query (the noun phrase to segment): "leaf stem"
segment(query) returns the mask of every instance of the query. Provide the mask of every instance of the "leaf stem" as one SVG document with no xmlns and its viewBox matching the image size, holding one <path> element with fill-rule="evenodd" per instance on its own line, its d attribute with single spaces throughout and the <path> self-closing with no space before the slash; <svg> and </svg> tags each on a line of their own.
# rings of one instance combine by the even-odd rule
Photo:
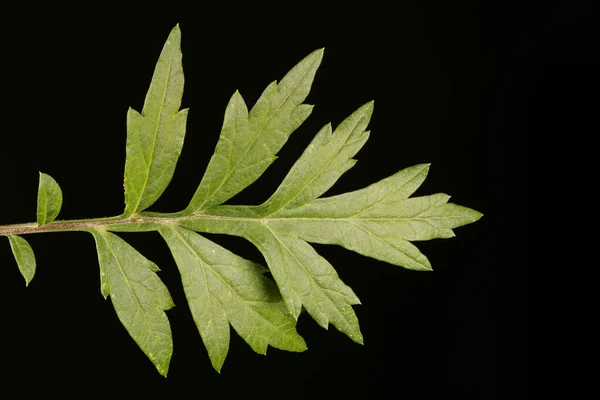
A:
<svg viewBox="0 0 600 400">
<path fill-rule="evenodd" d="M 48 224 L 40 226 L 36 223 L 29 223 L 6 225 L 0 225 L 0 236 L 32 234 L 36 233 L 53 232 L 78 231 L 83 231 L 96 228 L 100 228 L 122 224 L 137 224 L 145 222 L 154 222 L 158 219 L 164 220 L 164 218 L 156 218 L 142 217 L 124 218 L 120 215 L 115 217 L 110 217 L 90 219 L 72 220 L 58 220 Z"/>
<path fill-rule="evenodd" d="M 0 225 L 0 236 L 20 235 L 53 232 L 84 231 L 99 229 L 106 229 L 112 231 L 132 232 L 153 231 L 157 229 L 157 224 L 178 224 L 183 221 L 193 219 L 225 220 L 242 222 L 243 221 L 256 221 L 261 220 L 256 218 L 232 217 L 218 215 L 202 214 L 191 216 L 179 216 L 178 213 L 157 213 L 153 212 L 131 217 L 119 216 L 89 219 L 71 220 L 57 220 L 48 224 L 40 226 L 37 222 L 6 225 Z"/>
</svg>

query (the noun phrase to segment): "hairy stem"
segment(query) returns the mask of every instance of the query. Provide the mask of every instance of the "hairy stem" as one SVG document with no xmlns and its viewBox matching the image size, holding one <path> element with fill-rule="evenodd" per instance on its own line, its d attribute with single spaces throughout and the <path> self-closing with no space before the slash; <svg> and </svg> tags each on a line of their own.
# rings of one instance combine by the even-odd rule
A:
<svg viewBox="0 0 600 400">
<path fill-rule="evenodd" d="M 178 224 L 182 221 L 188 219 L 230 220 L 241 221 L 256 221 L 256 218 L 233 217 L 206 214 L 190 216 L 176 216 L 176 213 L 169 214 L 157 213 L 147 213 L 133 217 L 128 217 L 120 216 L 90 219 L 70 220 L 58 220 L 42 226 L 40 226 L 36 223 L 29 223 L 5 225 L 0 225 L 0 236 L 33 234 L 37 233 L 79 231 L 86 231 L 92 229 L 107 229 L 113 231 L 131 232 L 150 231 L 156 230 L 156 224 Z"/>
<path fill-rule="evenodd" d="M 36 223 L 30 223 L 7 225 L 0 225 L 0 236 L 13 235 L 19 235 L 39 233 L 50 232 L 83 231 L 96 228 L 103 228 L 111 226 L 129 224 L 140 224 L 148 222 L 156 222 L 161 219 L 163 221 L 167 218 L 145 217 L 124 218 L 118 215 L 117 217 L 111 217 L 91 219 L 73 220 L 58 220 L 42 226 L 40 226 Z"/>
</svg>

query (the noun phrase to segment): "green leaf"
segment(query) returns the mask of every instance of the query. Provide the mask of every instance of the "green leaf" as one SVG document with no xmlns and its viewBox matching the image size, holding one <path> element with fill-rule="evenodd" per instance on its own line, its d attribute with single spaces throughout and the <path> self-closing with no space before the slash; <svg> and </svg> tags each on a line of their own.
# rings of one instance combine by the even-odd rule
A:
<svg viewBox="0 0 600 400">
<path fill-rule="evenodd" d="M 163 226 L 159 230 L 173 254 L 181 274 L 184 290 L 195 322 L 206 347 L 215 370 L 220 371 L 228 351 L 229 343 L 229 324 L 257 353 L 265 354 L 268 345 L 284 350 L 293 351 L 303 351 L 307 348 L 304 341 L 295 331 L 295 320 L 287 314 L 279 293 L 274 283 L 263 275 L 266 269 L 257 264 L 239 257 L 211 241 L 187 229 L 175 226 Z"/>
<path fill-rule="evenodd" d="M 310 245 L 293 234 L 282 234 L 271 229 L 269 219 L 238 221 L 234 211 L 236 206 L 214 209 L 222 216 L 229 215 L 228 219 L 214 218 L 193 218 L 182 220 L 179 224 L 193 230 L 241 236 L 253 243 L 262 253 L 277 284 L 287 308 L 294 318 L 298 318 L 303 307 L 323 328 L 327 328 L 329 321 L 340 331 L 348 335 L 352 340 L 362 344 L 363 340 L 357 319 L 351 305 L 360 304 L 359 300 L 352 290 L 341 280 L 332 265 L 317 253 Z"/>
<path fill-rule="evenodd" d="M 292 234 L 310 242 L 339 245 L 367 256 L 410 269 L 421 270 L 430 270 L 431 266 L 427 258 L 409 241 L 454 237 L 452 229 L 477 221 L 483 214 L 471 209 L 447 203 L 449 196 L 441 194 L 407 199 L 423 183 L 429 168 L 429 164 L 422 164 L 403 170 L 364 189 L 327 198 L 318 199 L 307 205 L 291 210 L 284 210 L 273 214 L 268 226 L 275 231 L 284 234 Z"/>
<path fill-rule="evenodd" d="M 330 124 L 326 125 L 316 136 L 292 168 L 277 190 L 265 204 L 261 205 L 259 214 L 268 215 L 280 210 L 297 208 L 317 198 L 325 192 L 348 170 L 357 162 L 352 158 L 364 145 L 369 136 L 369 132 L 365 131 L 373 111 L 373 102 L 369 102 L 360 108 L 337 127 L 332 134 Z"/>
<path fill-rule="evenodd" d="M 141 115 L 133 109 L 129 109 L 127 117 L 127 141 L 124 185 L 126 206 L 124 216 L 133 216 L 152 205 L 164 191 L 171 179 L 183 145 L 188 109 L 179 111 L 183 92 L 184 79 L 180 46 L 181 36 L 177 25 L 170 34 L 159 58 L 145 101 Z"/>
<path fill-rule="evenodd" d="M 189 205 L 185 211 L 186 214 L 196 213 L 222 203 L 231 198 L 256 180 L 276 158 L 276 154 L 281 148 L 295 129 L 302 124 L 312 111 L 312 106 L 302 103 L 308 95 L 315 75 L 323 56 L 323 48 L 310 54 L 285 75 L 279 84 L 273 82 L 268 86 L 249 113 L 241 95 L 237 92 L 232 96 L 227 107 L 219 141 L 202 180 Z"/>
<path fill-rule="evenodd" d="M 430 262 L 410 241 L 453 237 L 452 229 L 475 221 L 481 217 L 480 213 L 467 208 L 447 203 L 449 196 L 442 194 L 413 198 L 409 198 L 425 179 L 429 168 L 428 163 L 405 169 L 364 189 L 327 198 L 317 199 L 346 171 L 354 165 L 352 158 L 367 140 L 368 134 L 365 130 L 372 113 L 372 103 L 368 103 L 350 116 L 332 133 L 329 125 L 322 129 L 294 165 L 272 197 L 261 206 L 216 206 L 199 215 L 181 219 L 179 224 L 192 230 L 241 236 L 252 242 L 263 254 L 290 313 L 297 319 L 303 307 L 325 329 L 330 321 L 339 330 L 357 342 L 362 343 L 362 337 L 352 305 L 361 303 L 349 287 L 343 283 L 332 266 L 307 243 L 337 244 L 367 256 L 411 269 L 431 270 Z"/>
<path fill-rule="evenodd" d="M 446 193 L 411 197 L 426 178 L 430 164 L 415 165 L 362 189 L 334 196 L 321 198 L 357 161 L 353 158 L 369 138 L 367 128 L 373 112 L 373 102 L 365 104 L 343 121 L 334 131 L 329 123 L 321 129 L 268 200 L 257 206 L 231 206 L 223 204 L 258 179 L 273 162 L 288 138 L 310 115 L 313 106 L 304 104 L 323 56 L 323 49 L 313 52 L 288 72 L 280 82 L 271 82 L 250 111 L 236 90 L 227 106 L 219 140 L 205 173 L 187 208 L 179 212 L 167 214 L 146 211 L 163 193 L 172 177 L 184 141 L 187 110 L 180 110 L 184 82 L 179 26 L 170 33 L 159 58 L 141 114 L 130 108 L 127 117 L 127 140 L 125 170 L 125 212 L 120 216 L 84 220 L 52 222 L 60 211 L 62 200 L 60 188 L 50 176 L 41 173 L 38 196 L 37 223 L 0 226 L 0 235 L 8 237 L 20 270 L 28 285 L 35 272 L 35 257 L 29 244 L 18 235 L 54 231 L 85 231 L 93 234 L 98 251 L 102 296 L 109 296 L 119 318 L 128 332 L 161 374 L 166 376 L 172 353 L 171 329 L 165 311 L 174 306 L 171 296 L 157 275 L 158 267 L 112 232 L 135 232 L 158 231 L 167 243 L 176 261 L 193 318 L 215 369 L 220 371 L 229 350 L 230 326 L 258 353 L 265 354 L 269 345 L 279 349 L 298 352 L 306 349 L 306 344 L 296 331 L 295 323 L 304 308 L 321 327 L 327 328 L 330 323 L 358 343 L 364 343 L 353 305 L 361 304 L 358 297 L 341 279 L 331 264 L 314 250 L 310 243 L 336 244 L 366 256 L 415 270 L 431 270 L 429 261 L 412 242 L 454 236 L 453 229 L 477 221 L 483 214 L 469 208 L 450 203 Z M 243 237 L 255 245 L 263 255 L 275 282 L 265 275 L 267 269 L 230 252 L 195 232 L 226 234 Z"/>
<path fill-rule="evenodd" d="M 318 324 L 326 329 L 330 321 L 339 331 L 344 333 L 357 343 L 363 343 L 363 339 L 356 316 L 351 305 L 360 304 L 359 300 L 352 290 L 340 279 L 337 273 L 330 263 L 316 252 L 309 244 L 293 235 L 284 235 L 274 232 L 263 225 L 255 224 L 246 231 L 246 237 L 255 244 L 264 256 L 277 283 L 288 308 L 297 319 L 303 306 Z"/>
<path fill-rule="evenodd" d="M 62 192 L 57 182 L 50 176 L 40 172 L 37 205 L 37 221 L 39 226 L 45 225 L 53 221 L 59 214 L 62 204 L 63 197 L 62 196 Z"/>
<path fill-rule="evenodd" d="M 12 235 L 7 235 L 14 256 L 20 271 L 26 282 L 27 287 L 35 275 L 36 267 L 36 260 L 32 249 L 28 242 L 20 236 Z"/>
<path fill-rule="evenodd" d="M 100 230 L 91 230 L 96 242 L 101 274 L 101 292 L 104 297 L 110 296 L 113 305 L 118 317 L 131 336 L 163 376 L 167 375 L 173 347 L 170 326 L 164 310 L 168 310 L 174 306 L 173 302 L 167 288 L 160 280 L 155 272 L 159 271 L 158 267 L 138 252 L 126 242 L 115 234 Z"/>
</svg>

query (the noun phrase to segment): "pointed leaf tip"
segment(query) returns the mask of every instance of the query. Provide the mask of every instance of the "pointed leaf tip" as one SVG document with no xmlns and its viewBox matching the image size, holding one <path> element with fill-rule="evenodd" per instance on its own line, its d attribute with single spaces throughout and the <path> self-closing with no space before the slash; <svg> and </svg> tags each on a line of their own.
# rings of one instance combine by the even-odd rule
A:
<svg viewBox="0 0 600 400">
<path fill-rule="evenodd" d="M 125 171 L 125 210 L 124 215 L 129 216 L 139 213 L 152 205 L 162 194 L 171 180 L 183 145 L 187 119 L 187 110 L 180 110 L 183 92 L 184 78 L 180 45 L 181 39 L 180 31 L 178 25 L 173 28 L 160 54 L 144 103 L 141 113 L 130 109 L 127 115 L 127 137 Z"/>
<path fill-rule="evenodd" d="M 181 31 L 179 23 L 177 23 L 172 29 L 169 35 L 169 40 L 174 34 L 178 34 L 179 35 Z"/>
<path fill-rule="evenodd" d="M 323 47 L 318 49 L 314 51 L 313 51 L 312 55 L 314 55 L 318 57 L 319 59 L 319 61 L 323 59 L 325 48 Z"/>
<path fill-rule="evenodd" d="M 11 248 L 19 269 L 26 282 L 27 287 L 35 275 L 36 269 L 36 260 L 32 248 L 26 240 L 19 236 L 13 235 L 9 235 L 8 237 Z"/>
</svg>

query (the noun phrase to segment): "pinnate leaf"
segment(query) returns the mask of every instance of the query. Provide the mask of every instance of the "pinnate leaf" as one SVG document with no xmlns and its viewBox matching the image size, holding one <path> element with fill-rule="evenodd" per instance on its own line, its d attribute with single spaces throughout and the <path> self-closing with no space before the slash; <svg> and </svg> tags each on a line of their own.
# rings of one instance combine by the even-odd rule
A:
<svg viewBox="0 0 600 400">
<path fill-rule="evenodd" d="M 312 106 L 304 104 L 323 56 L 323 49 L 313 52 L 289 71 L 280 82 L 271 82 L 250 111 L 237 90 L 228 102 L 218 143 L 204 175 L 187 208 L 177 213 L 166 214 L 146 211 L 164 192 L 173 175 L 184 141 L 187 110 L 180 110 L 184 80 L 180 47 L 181 35 L 176 25 L 163 47 L 141 113 L 129 109 L 127 116 L 127 140 L 125 170 L 125 212 L 120 216 L 81 221 L 54 221 L 61 208 L 62 194 L 58 185 L 49 175 L 41 174 L 38 195 L 37 224 L 19 224 L 0 228 L 0 234 L 8 237 L 19 268 L 28 285 L 36 271 L 35 259 L 31 246 L 18 234 L 57 230 L 84 230 L 94 235 L 100 264 L 101 292 L 105 298 L 109 296 L 118 316 L 125 328 L 162 375 L 167 375 L 173 347 L 170 326 L 165 311 L 173 307 L 172 297 L 157 275 L 158 267 L 111 231 L 130 232 L 158 231 L 166 242 L 177 264 L 192 315 L 214 368 L 220 372 L 228 352 L 231 326 L 256 353 L 265 354 L 269 345 L 278 349 L 300 352 L 307 346 L 295 329 L 295 323 L 304 308 L 321 327 L 332 325 L 358 343 L 364 342 L 353 306 L 361 303 L 358 297 L 341 279 L 331 264 L 314 250 L 310 243 L 339 245 L 366 256 L 410 269 L 431 270 L 429 261 L 412 242 L 454 236 L 454 228 L 477 221 L 483 215 L 477 211 L 448 202 L 450 197 L 445 194 L 411 197 L 427 177 L 429 163 L 410 167 L 365 188 L 329 197 L 321 197 L 357 162 L 353 158 L 370 136 L 367 130 L 373 111 L 373 102 L 363 105 L 333 130 L 329 123 L 321 129 L 268 200 L 257 206 L 232 206 L 223 204 L 258 179 L 275 160 L 276 155 L 291 135 L 311 113 Z M 256 246 L 265 258 L 268 269 L 234 254 L 196 232 L 236 235 L 245 238 Z M 264 274 L 271 271 L 274 281 Z"/>
<path fill-rule="evenodd" d="M 156 265 L 147 259 L 116 234 L 100 230 L 92 230 L 97 248 L 101 274 L 101 291 L 104 297 L 110 296 L 113 305 L 118 317 L 131 336 L 156 367 L 160 374 L 167 376 L 173 346 L 170 325 L 164 311 L 174 307 L 169 291 L 155 273 L 159 270 Z"/>
<path fill-rule="evenodd" d="M 266 269 L 257 264 L 239 257 L 211 241 L 188 229 L 176 226 L 164 226 L 159 229 L 174 257 L 181 274 L 184 289 L 192 314 L 215 369 L 220 371 L 228 351 L 229 343 L 229 324 L 257 353 L 265 354 L 268 345 L 284 350 L 293 351 L 303 351 L 307 348 L 304 341 L 295 331 L 295 321 L 287 312 L 275 284 L 263 275 Z"/>
<path fill-rule="evenodd" d="M 50 176 L 40 172 L 37 205 L 37 221 L 39 226 L 42 226 L 53 221 L 58 215 L 62 206 L 62 192 L 57 182 Z"/>
<path fill-rule="evenodd" d="M 36 267 L 36 260 L 32 249 L 28 242 L 22 237 L 15 235 L 9 235 L 8 237 L 11 248 L 19 269 L 26 282 L 27 287 L 35 275 Z"/>
</svg>

